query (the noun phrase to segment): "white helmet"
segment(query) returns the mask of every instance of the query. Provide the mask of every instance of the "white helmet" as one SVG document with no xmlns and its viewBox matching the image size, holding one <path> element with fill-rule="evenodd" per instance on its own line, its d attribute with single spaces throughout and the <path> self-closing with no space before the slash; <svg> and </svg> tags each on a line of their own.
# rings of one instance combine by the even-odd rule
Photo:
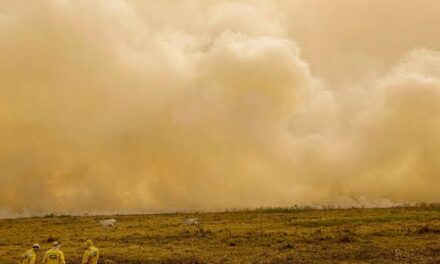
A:
<svg viewBox="0 0 440 264">
<path fill-rule="evenodd" d="M 56 247 L 57 246 L 61 245 L 62 244 L 58 241 L 54 241 L 52 244 L 52 246 Z"/>
</svg>

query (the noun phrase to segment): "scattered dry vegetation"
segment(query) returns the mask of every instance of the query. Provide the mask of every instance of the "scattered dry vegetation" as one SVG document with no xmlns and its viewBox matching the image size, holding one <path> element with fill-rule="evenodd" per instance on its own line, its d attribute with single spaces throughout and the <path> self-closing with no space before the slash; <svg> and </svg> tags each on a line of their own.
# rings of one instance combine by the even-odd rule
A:
<svg viewBox="0 0 440 264">
<path fill-rule="evenodd" d="M 79 263 L 82 252 L 82 243 L 88 238 L 93 239 L 102 252 L 101 263 L 113 264 L 118 263 L 140 264 L 149 263 L 440 263 L 440 206 L 424 206 L 423 207 L 376 209 L 333 209 L 319 210 L 292 208 L 280 208 L 214 213 L 169 214 L 149 215 L 119 215 L 111 216 L 119 221 L 118 230 L 101 230 L 98 221 L 109 217 L 101 216 L 49 216 L 21 219 L 10 219 L 0 220 L 0 263 L 5 264 L 17 263 L 18 256 L 34 243 L 42 243 L 43 251 L 49 248 L 53 240 L 62 240 L 67 263 Z M 186 216 L 200 218 L 201 228 L 182 225 Z"/>
</svg>

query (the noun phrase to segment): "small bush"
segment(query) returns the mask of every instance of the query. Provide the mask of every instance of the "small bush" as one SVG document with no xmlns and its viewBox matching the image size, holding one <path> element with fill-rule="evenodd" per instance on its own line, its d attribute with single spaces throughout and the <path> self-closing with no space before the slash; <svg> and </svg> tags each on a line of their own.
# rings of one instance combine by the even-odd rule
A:
<svg viewBox="0 0 440 264">
<path fill-rule="evenodd" d="M 342 243 L 350 243 L 355 242 L 355 234 L 352 230 L 348 229 L 344 229 L 342 232 L 338 233 L 336 237 L 335 238 L 337 242 Z"/>
<path fill-rule="evenodd" d="M 438 229 L 433 228 L 427 225 L 423 225 L 425 226 L 419 226 L 416 231 L 417 234 L 423 234 L 436 233 L 440 233 L 440 230 Z"/>
<path fill-rule="evenodd" d="M 285 244 L 280 247 L 281 250 L 287 250 L 292 249 L 295 247 L 289 242 Z"/>
<path fill-rule="evenodd" d="M 49 236 L 45 242 L 50 243 L 54 242 L 55 241 L 59 241 L 59 239 L 55 237 Z"/>
</svg>

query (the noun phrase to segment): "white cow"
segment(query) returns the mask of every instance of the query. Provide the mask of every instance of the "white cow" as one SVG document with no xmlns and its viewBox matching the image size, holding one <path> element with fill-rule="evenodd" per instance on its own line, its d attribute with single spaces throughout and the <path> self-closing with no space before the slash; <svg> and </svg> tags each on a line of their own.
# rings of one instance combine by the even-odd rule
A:
<svg viewBox="0 0 440 264">
<path fill-rule="evenodd" d="M 102 228 L 105 229 L 114 229 L 118 226 L 116 226 L 117 222 L 117 220 L 113 219 L 107 219 L 105 220 L 101 220 L 100 223 Z"/>
<path fill-rule="evenodd" d="M 185 225 L 194 226 L 199 227 L 199 219 L 197 218 L 186 218 L 184 222 Z"/>
</svg>

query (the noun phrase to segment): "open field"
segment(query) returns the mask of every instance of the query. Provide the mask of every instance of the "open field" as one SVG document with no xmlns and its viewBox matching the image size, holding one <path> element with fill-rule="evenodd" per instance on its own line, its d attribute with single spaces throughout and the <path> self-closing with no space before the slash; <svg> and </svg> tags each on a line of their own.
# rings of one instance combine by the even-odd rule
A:
<svg viewBox="0 0 440 264">
<path fill-rule="evenodd" d="M 34 243 L 40 243 L 44 252 L 50 247 L 50 241 L 57 239 L 62 241 L 67 263 L 80 263 L 83 242 L 90 237 L 100 249 L 102 256 L 100 263 L 129 263 L 133 264 L 150 263 L 440 263 L 440 207 L 428 207 L 375 209 L 343 209 L 322 210 L 300 209 L 275 209 L 214 213 L 169 214 L 149 215 L 121 215 L 111 216 L 119 221 L 117 230 L 102 230 L 98 222 L 108 216 L 52 216 L 18 219 L 8 219 L 0 220 L 0 264 L 17 263 L 17 257 Z M 200 229 L 182 225 L 186 216 L 199 218 L 202 225 Z M 41 260 L 41 251 L 37 263 Z"/>
</svg>

